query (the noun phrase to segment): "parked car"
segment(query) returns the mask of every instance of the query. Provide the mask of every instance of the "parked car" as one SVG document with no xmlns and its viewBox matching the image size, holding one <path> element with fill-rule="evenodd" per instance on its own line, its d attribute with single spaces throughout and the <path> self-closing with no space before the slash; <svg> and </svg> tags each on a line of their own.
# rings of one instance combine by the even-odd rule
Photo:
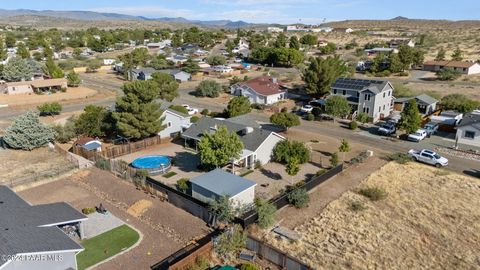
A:
<svg viewBox="0 0 480 270">
<path fill-rule="evenodd" d="M 438 123 L 434 123 L 430 122 L 425 125 L 423 129 L 425 129 L 427 133 L 427 137 L 429 137 L 437 133 L 439 127 Z"/>
<path fill-rule="evenodd" d="M 420 129 L 413 133 L 408 135 L 407 139 L 410 141 L 419 142 L 424 139 L 426 138 L 427 134 L 426 130 L 422 129 Z"/>
<path fill-rule="evenodd" d="M 396 128 L 395 123 L 391 122 L 387 122 L 378 128 L 377 132 L 379 135 L 383 135 L 387 136 L 390 135 L 395 134 L 396 130 Z"/>
<path fill-rule="evenodd" d="M 444 157 L 442 157 L 435 152 L 431 150 L 424 149 L 420 151 L 419 151 L 412 149 L 407 153 L 411 156 L 417 161 L 436 166 L 437 167 L 444 167 L 448 165 L 448 161 L 449 160 Z"/>
<path fill-rule="evenodd" d="M 313 110 L 313 106 L 311 105 L 305 105 L 300 108 L 300 112 L 305 113 L 311 113 Z"/>
<path fill-rule="evenodd" d="M 198 112 L 200 111 L 196 108 L 193 108 L 191 107 L 187 104 L 182 104 L 183 107 L 187 109 L 188 113 L 188 115 L 192 115 L 200 113 Z"/>
</svg>

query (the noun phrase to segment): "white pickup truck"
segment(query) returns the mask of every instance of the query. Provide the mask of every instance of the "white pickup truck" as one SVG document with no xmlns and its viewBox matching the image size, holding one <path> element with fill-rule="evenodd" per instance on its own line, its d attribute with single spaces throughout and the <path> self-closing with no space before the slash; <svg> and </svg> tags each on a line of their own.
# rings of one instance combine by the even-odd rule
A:
<svg viewBox="0 0 480 270">
<path fill-rule="evenodd" d="M 423 129 L 418 129 L 417 131 L 413 133 L 408 135 L 407 139 L 410 141 L 419 142 L 427 137 L 427 131 Z"/>
<path fill-rule="evenodd" d="M 412 149 L 410 150 L 409 150 L 408 154 L 413 157 L 416 161 L 426 163 L 432 165 L 436 167 L 444 167 L 448 165 L 448 159 L 442 157 L 435 152 L 431 150 L 424 149 L 420 151 L 419 151 Z"/>
</svg>

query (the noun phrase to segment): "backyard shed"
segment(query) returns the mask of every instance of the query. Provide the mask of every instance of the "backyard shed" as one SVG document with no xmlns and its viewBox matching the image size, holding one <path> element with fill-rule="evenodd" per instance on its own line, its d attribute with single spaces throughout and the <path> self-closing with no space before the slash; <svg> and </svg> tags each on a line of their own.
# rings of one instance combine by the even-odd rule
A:
<svg viewBox="0 0 480 270">
<path fill-rule="evenodd" d="M 237 206 L 244 205 L 250 205 L 254 203 L 255 189 L 256 183 L 250 180 L 232 174 L 222 170 L 223 169 L 217 169 L 191 179 L 192 195 L 195 198 L 207 203 L 223 196 L 229 196 Z"/>
</svg>

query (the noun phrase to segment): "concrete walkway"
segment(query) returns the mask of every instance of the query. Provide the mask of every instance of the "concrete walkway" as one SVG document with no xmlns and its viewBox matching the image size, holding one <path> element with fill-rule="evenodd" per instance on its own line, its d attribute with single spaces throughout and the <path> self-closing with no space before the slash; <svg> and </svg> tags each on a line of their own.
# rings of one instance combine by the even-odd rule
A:
<svg viewBox="0 0 480 270">
<path fill-rule="evenodd" d="M 124 222 L 110 213 L 106 214 L 106 215 L 96 212 L 88 215 L 88 220 L 83 222 L 84 230 L 84 235 L 86 239 L 88 239 L 96 236 L 111 230 L 120 226 L 124 224 Z"/>
</svg>

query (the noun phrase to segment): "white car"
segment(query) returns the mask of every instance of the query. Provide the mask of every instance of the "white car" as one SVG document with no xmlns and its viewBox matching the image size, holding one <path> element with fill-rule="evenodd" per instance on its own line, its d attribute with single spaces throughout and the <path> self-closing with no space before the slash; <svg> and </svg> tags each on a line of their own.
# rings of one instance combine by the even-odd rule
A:
<svg viewBox="0 0 480 270">
<path fill-rule="evenodd" d="M 428 164 L 433 165 L 436 167 L 444 167 L 448 165 L 448 161 L 449 160 L 444 157 L 442 157 L 435 152 L 427 149 L 422 149 L 424 150 L 419 151 L 413 149 L 409 150 L 408 154 L 413 157 L 416 161 L 421 162 Z"/>
<path fill-rule="evenodd" d="M 304 113 L 311 113 L 313 110 L 313 106 L 311 105 L 304 105 L 304 106 L 300 108 L 300 111 Z"/>
<path fill-rule="evenodd" d="M 182 104 L 183 107 L 187 109 L 188 113 L 188 115 L 192 115 L 200 113 L 198 112 L 200 111 L 196 108 L 193 108 L 191 107 L 187 104 Z"/>
<path fill-rule="evenodd" d="M 423 129 L 420 129 L 415 132 L 416 133 L 409 134 L 407 139 L 410 141 L 419 142 L 424 139 L 425 139 L 427 135 L 427 131 Z"/>
</svg>

